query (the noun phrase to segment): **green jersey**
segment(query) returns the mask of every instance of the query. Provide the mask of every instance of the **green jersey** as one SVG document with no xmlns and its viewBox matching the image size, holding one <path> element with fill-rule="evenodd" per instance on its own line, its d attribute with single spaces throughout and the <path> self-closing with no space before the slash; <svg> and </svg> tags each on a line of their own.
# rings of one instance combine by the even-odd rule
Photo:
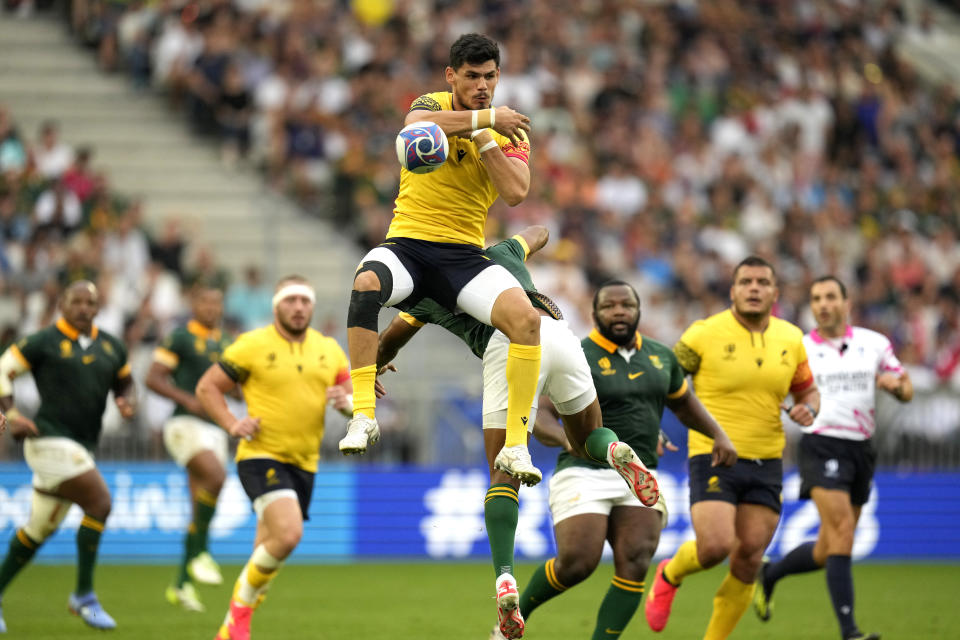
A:
<svg viewBox="0 0 960 640">
<path fill-rule="evenodd" d="M 412 317 L 418 324 L 437 324 L 462 339 L 476 356 L 482 358 L 491 337 L 496 329 L 482 323 L 465 313 L 454 314 L 430 298 L 424 298 L 405 312 L 407 321 Z M 485 251 L 486 255 L 505 268 L 518 280 L 521 286 L 527 293 L 533 305 L 548 312 L 552 317 L 559 318 L 559 311 L 546 297 L 537 292 L 525 263 L 529 249 L 518 235 L 498 243 Z"/>
<path fill-rule="evenodd" d="M 85 348 L 81 342 L 88 340 L 62 318 L 55 325 L 41 330 L 21 340 L 10 349 L 32 372 L 41 400 L 35 423 L 41 436 L 57 436 L 71 438 L 92 451 L 98 442 L 108 393 L 119 379 L 130 375 L 126 349 L 120 340 L 94 327 Z"/>
<path fill-rule="evenodd" d="M 687 390 L 686 376 L 671 349 L 659 342 L 637 334 L 634 353 L 627 359 L 619 350 L 619 346 L 608 340 L 595 329 L 580 343 L 590 367 L 603 418 L 603 425 L 613 430 L 620 440 L 630 445 L 648 468 L 656 468 L 658 461 L 656 450 L 663 410 L 667 399 L 681 397 Z M 597 468 L 608 468 L 608 464 L 580 458 L 562 451 L 558 459 L 557 470 L 572 466 L 585 466 Z"/>
<path fill-rule="evenodd" d="M 218 362 L 220 355 L 229 344 L 229 340 L 216 329 L 209 329 L 192 319 L 185 327 L 180 327 L 171 332 L 154 351 L 154 360 L 168 367 L 172 372 L 171 376 L 175 386 L 193 394 L 199 380 L 212 363 Z M 192 415 L 178 403 L 173 415 Z"/>
</svg>

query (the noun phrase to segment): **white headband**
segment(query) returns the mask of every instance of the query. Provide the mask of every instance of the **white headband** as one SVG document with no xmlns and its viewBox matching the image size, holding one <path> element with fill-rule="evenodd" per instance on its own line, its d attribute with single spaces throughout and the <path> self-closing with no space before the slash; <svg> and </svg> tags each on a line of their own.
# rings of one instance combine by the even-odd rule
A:
<svg viewBox="0 0 960 640">
<path fill-rule="evenodd" d="M 315 293 L 312 287 L 301 283 L 292 283 L 284 286 L 272 297 L 272 305 L 275 309 L 281 301 L 289 297 L 296 296 L 302 296 L 308 298 L 311 304 L 315 304 Z"/>
</svg>

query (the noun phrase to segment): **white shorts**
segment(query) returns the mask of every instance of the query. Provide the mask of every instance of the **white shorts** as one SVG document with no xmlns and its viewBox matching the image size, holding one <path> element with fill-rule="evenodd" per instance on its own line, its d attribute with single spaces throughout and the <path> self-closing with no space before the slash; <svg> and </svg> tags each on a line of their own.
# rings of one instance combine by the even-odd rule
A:
<svg viewBox="0 0 960 640">
<path fill-rule="evenodd" d="M 169 454 L 179 466 L 184 467 L 196 455 L 202 451 L 208 450 L 214 453 L 222 466 L 226 466 L 228 451 L 228 440 L 227 433 L 216 425 L 191 415 L 172 416 L 164 425 L 163 434 L 164 443 Z"/>
<path fill-rule="evenodd" d="M 627 506 L 646 508 L 633 494 L 619 473 L 609 468 L 593 468 L 578 466 L 572 466 L 556 472 L 549 481 L 549 504 L 554 524 L 573 516 L 588 514 L 599 514 L 608 516 L 614 507 Z M 669 522 L 665 497 L 661 493 L 659 501 L 651 508 L 661 513 L 661 528 L 665 528 Z M 654 469 L 651 473 L 656 477 L 656 473 Z"/>
<path fill-rule="evenodd" d="M 34 473 L 33 478 L 34 488 L 46 491 L 55 491 L 63 482 L 79 476 L 95 468 L 94 456 L 82 445 L 68 437 L 38 437 L 24 439 L 24 453 L 27 464 Z"/>
<path fill-rule="evenodd" d="M 590 369 L 578 338 L 569 328 L 566 321 L 541 316 L 540 336 L 541 348 L 540 374 L 535 398 L 545 394 L 550 398 L 561 415 L 571 415 L 582 411 L 594 401 L 596 394 Z M 483 428 L 505 428 L 508 391 L 505 373 L 509 344 L 507 337 L 497 330 L 491 337 L 483 357 Z M 536 418 L 537 408 L 536 403 L 531 409 L 527 431 L 532 431 Z"/>
</svg>

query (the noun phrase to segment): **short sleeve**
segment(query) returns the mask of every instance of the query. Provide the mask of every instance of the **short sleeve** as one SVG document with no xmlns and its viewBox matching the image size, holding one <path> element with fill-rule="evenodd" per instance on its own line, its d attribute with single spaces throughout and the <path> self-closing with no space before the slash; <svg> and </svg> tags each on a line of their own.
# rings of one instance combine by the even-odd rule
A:
<svg viewBox="0 0 960 640">
<path fill-rule="evenodd" d="M 528 165 L 531 151 L 531 147 L 529 139 L 525 132 L 521 131 L 522 140 L 518 144 L 508 140 L 507 144 L 503 145 L 501 148 L 505 156 L 509 157 L 518 158 Z"/>
<path fill-rule="evenodd" d="M 885 337 L 883 337 L 877 367 L 880 373 L 890 372 L 900 374 L 904 373 L 904 367 L 895 354 L 891 342 Z"/>
<path fill-rule="evenodd" d="M 329 339 L 331 354 L 336 364 L 336 375 L 334 384 L 341 384 L 350 379 L 350 368 L 349 361 L 343 349 L 333 338 Z"/>
<path fill-rule="evenodd" d="M 180 360 L 180 348 L 177 342 L 175 333 L 170 333 L 155 349 L 153 355 L 153 360 L 163 365 L 172 370 L 176 369 Z"/>
<path fill-rule="evenodd" d="M 411 103 L 409 112 L 423 110 L 435 112 L 443 110 L 441 104 L 429 94 L 425 94 L 418 97 Z"/>
<path fill-rule="evenodd" d="M 798 365 L 791 381 L 790 388 L 790 393 L 797 393 L 805 390 L 814 384 L 814 378 L 810 368 L 806 351 L 804 346 L 802 340 L 798 340 L 795 349 L 795 355 Z"/>
<path fill-rule="evenodd" d="M 234 382 L 243 383 L 247 380 L 253 367 L 254 359 L 257 349 L 254 341 L 249 334 L 242 334 L 237 340 L 225 349 L 221 356 L 219 364 L 224 371 Z"/>
<path fill-rule="evenodd" d="M 674 347 L 673 351 L 681 367 L 687 372 L 694 375 L 699 369 L 704 348 L 703 344 L 704 340 L 705 326 L 704 321 L 697 321 L 690 326 L 682 335 L 680 339 Z"/>
<path fill-rule="evenodd" d="M 673 399 L 678 398 L 685 394 L 688 388 L 688 384 L 686 378 L 686 373 L 684 369 L 680 364 L 675 354 L 668 352 L 665 357 L 669 362 L 670 382 L 668 389 L 668 398 Z"/>
<path fill-rule="evenodd" d="M 9 348 L 11 352 L 23 366 L 29 369 L 37 366 L 43 361 L 44 353 L 43 355 L 42 341 L 37 333 L 21 339 Z"/>
<path fill-rule="evenodd" d="M 111 340 L 112 346 L 117 355 L 118 361 L 118 366 L 115 377 L 119 380 L 131 376 L 131 366 L 128 361 L 128 353 L 126 348 L 122 342 L 118 340 Z"/>
</svg>

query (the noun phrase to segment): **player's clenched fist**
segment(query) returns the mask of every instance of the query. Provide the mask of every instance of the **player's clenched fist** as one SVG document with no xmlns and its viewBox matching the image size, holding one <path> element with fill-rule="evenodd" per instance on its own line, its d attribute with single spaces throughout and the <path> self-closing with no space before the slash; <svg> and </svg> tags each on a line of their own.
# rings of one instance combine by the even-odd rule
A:
<svg viewBox="0 0 960 640">
<path fill-rule="evenodd" d="M 531 131 L 529 117 L 506 106 L 501 106 L 496 108 L 495 122 L 492 127 L 494 130 L 510 139 L 515 145 L 524 139 L 524 133 Z"/>
</svg>

